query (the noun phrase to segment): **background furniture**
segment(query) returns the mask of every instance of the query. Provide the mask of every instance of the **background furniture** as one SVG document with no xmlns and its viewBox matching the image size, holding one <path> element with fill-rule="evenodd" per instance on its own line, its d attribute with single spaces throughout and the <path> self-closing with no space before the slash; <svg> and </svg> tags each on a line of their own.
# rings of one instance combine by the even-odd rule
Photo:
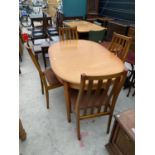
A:
<svg viewBox="0 0 155 155">
<path fill-rule="evenodd" d="M 58 81 L 51 68 L 49 69 L 44 70 L 46 71 L 42 71 L 40 65 L 36 59 L 36 58 L 32 50 L 29 46 L 28 44 L 27 49 L 29 54 L 33 62 L 39 73 L 40 79 L 41 84 L 42 94 L 44 94 L 44 90 L 45 88 L 46 100 L 46 105 L 48 110 L 49 108 L 49 92 L 47 92 L 51 89 L 52 89 L 62 86 L 62 84 Z"/>
<path fill-rule="evenodd" d="M 32 15 L 30 16 L 32 23 L 32 34 L 31 39 L 33 43 L 35 41 L 33 40 L 40 39 L 45 39 L 49 37 L 48 35 L 48 31 L 47 29 L 49 25 L 48 20 L 49 20 L 51 24 L 51 17 L 45 13 L 41 14 L 43 15 L 38 14 L 40 15 Z M 35 21 L 42 21 L 42 25 L 38 27 L 35 27 L 33 23 Z"/>
<path fill-rule="evenodd" d="M 87 15 L 86 15 L 88 19 L 94 17 L 98 17 L 99 9 L 99 0 L 87 0 Z"/>
<path fill-rule="evenodd" d="M 133 110 L 129 110 L 124 112 L 123 112 L 116 115 L 115 117 L 115 121 L 112 132 L 110 137 L 109 142 L 106 146 L 110 154 L 111 155 L 134 155 L 135 153 L 135 111 Z"/>
<path fill-rule="evenodd" d="M 32 48 L 36 58 L 38 61 L 38 55 L 41 54 L 42 54 L 43 58 L 43 60 L 45 68 L 47 67 L 46 61 L 45 58 L 45 53 L 47 53 L 45 49 L 44 51 L 44 47 L 48 49 L 48 48 L 52 42 L 52 41 L 49 40 L 51 39 L 37 39 L 33 40 L 33 41 L 31 45 L 31 49 Z"/>
<path fill-rule="evenodd" d="M 105 30 L 97 31 L 89 31 L 89 37 L 88 38 L 89 40 L 101 43 L 104 39 L 105 38 L 106 28 Z"/>
<path fill-rule="evenodd" d="M 71 106 L 72 106 L 76 114 L 77 133 L 77 137 L 80 141 L 81 138 L 80 133 L 80 120 L 97 117 L 107 115 L 109 115 L 108 125 L 107 129 L 107 133 L 109 133 L 112 116 L 115 106 L 117 98 L 126 78 L 127 71 L 123 71 L 123 72 L 116 74 L 115 74 L 104 76 L 98 75 L 100 76 L 88 76 L 84 74 L 81 75 L 81 77 L 80 90 L 78 91 L 69 89 L 69 87 L 68 83 L 64 83 L 65 90 L 65 94 L 67 99 L 70 98 L 70 99 L 65 101 L 67 101 L 67 110 L 68 122 L 70 122 L 71 118 Z"/>
<path fill-rule="evenodd" d="M 32 27 L 35 27 L 34 22 L 39 21 L 39 22 L 43 22 L 43 14 L 31 14 L 30 17 L 32 25 Z M 51 18 L 51 16 L 47 14 L 47 20 L 51 23 L 52 23 Z"/>
<path fill-rule="evenodd" d="M 130 24 L 135 22 L 135 0 L 120 0 L 116 2 L 116 0 L 100 0 L 99 3 L 99 14 L 100 16 L 104 16 L 111 17 L 111 18 L 123 21 L 130 23 Z"/>
<path fill-rule="evenodd" d="M 109 21 L 107 25 L 107 34 L 106 39 L 107 41 L 111 41 L 113 35 L 113 31 L 114 32 L 121 34 L 126 35 L 128 28 L 128 26 L 124 24 L 120 23 L 116 21 Z"/>
<path fill-rule="evenodd" d="M 63 22 L 64 26 L 71 27 L 77 27 L 78 34 L 80 39 L 83 39 L 88 40 L 88 35 L 89 31 L 100 31 L 105 29 L 105 27 L 100 26 L 96 24 L 82 20 L 76 20 L 72 21 L 65 21 Z"/>
<path fill-rule="evenodd" d="M 77 31 L 80 33 L 83 33 L 91 31 L 98 31 L 106 29 L 103 27 L 89 22 L 81 20 L 75 20 L 73 21 L 65 21 L 62 23 L 66 26 L 71 27 L 77 27 Z"/>
</svg>

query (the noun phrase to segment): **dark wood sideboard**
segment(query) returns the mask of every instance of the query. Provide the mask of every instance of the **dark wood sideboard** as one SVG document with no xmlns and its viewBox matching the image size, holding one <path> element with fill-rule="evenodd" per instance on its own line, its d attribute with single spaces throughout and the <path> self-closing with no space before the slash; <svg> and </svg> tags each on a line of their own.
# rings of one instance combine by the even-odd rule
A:
<svg viewBox="0 0 155 155">
<path fill-rule="evenodd" d="M 115 120 L 113 128 L 108 144 L 106 146 L 107 149 L 110 154 L 111 155 L 134 155 L 135 153 L 135 118 L 135 111 L 134 110 L 130 110 L 123 112 L 116 115 L 115 116 Z"/>
</svg>

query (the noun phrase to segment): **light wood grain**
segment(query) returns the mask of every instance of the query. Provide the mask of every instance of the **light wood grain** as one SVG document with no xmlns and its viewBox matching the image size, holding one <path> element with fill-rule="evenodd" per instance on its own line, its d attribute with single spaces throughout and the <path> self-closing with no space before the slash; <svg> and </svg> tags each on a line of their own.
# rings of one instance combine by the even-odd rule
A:
<svg viewBox="0 0 155 155">
<path fill-rule="evenodd" d="M 65 81 L 69 83 L 70 83 L 70 87 L 78 89 L 80 84 L 80 77 L 82 73 L 89 75 L 95 76 L 100 75 L 108 75 L 122 72 L 125 68 L 123 62 L 117 57 L 115 55 L 99 44 L 91 41 L 83 40 L 67 40 L 69 41 L 64 41 L 58 42 L 52 45 L 49 49 L 49 55 L 51 66 L 54 72 L 61 81 Z"/>
<path fill-rule="evenodd" d="M 83 20 L 78 21 L 74 20 L 75 21 L 71 20 L 73 21 L 65 21 L 62 23 L 66 26 L 73 27 L 77 27 L 77 31 L 81 33 L 84 32 L 94 31 L 98 31 L 106 29 L 106 28 L 92 23 L 85 21 L 81 21 Z"/>
</svg>

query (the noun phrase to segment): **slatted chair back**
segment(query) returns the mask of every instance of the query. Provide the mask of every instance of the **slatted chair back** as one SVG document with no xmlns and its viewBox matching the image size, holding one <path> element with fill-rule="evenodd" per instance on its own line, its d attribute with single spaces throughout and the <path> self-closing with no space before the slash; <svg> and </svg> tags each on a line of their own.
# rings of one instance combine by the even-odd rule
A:
<svg viewBox="0 0 155 155">
<path fill-rule="evenodd" d="M 59 27 L 59 36 L 60 40 L 64 41 L 65 40 L 77 40 L 78 38 L 78 36 L 77 27 Z"/>
<path fill-rule="evenodd" d="M 75 110 L 81 120 L 82 119 L 91 118 L 104 115 L 109 115 L 114 112 L 113 111 L 116 103 L 117 98 L 122 87 L 126 78 L 127 71 L 124 71 L 123 72 L 116 74 L 105 76 L 89 76 L 82 74 L 81 77 L 81 81 L 80 88 L 76 102 L 75 106 Z"/>
<path fill-rule="evenodd" d="M 25 45 L 32 60 L 32 61 L 40 74 L 42 74 L 42 71 L 39 63 L 36 58 L 34 53 L 28 41 L 27 44 L 28 45 Z"/>
<path fill-rule="evenodd" d="M 129 51 L 132 40 L 132 37 L 128 37 L 117 33 L 115 31 L 113 34 L 112 41 L 108 49 L 115 54 L 124 62 L 125 62 L 128 52 Z"/>
<path fill-rule="evenodd" d="M 44 84 L 46 88 L 48 85 L 46 79 L 40 65 L 37 59 L 36 58 L 31 46 L 30 45 L 29 41 L 28 43 L 27 41 L 27 45 L 25 45 L 30 56 L 32 60 L 32 61 L 37 69 L 39 73 L 40 77 L 40 78 Z"/>
</svg>

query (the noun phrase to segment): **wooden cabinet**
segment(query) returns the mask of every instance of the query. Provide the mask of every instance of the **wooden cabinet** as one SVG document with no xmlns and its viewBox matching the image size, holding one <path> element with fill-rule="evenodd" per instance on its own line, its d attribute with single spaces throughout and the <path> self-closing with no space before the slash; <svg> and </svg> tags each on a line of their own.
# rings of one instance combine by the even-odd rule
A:
<svg viewBox="0 0 155 155">
<path fill-rule="evenodd" d="M 98 17 L 99 5 L 99 0 L 87 0 L 87 18 L 89 18 Z"/>
<path fill-rule="evenodd" d="M 111 155 L 134 155 L 135 153 L 135 136 L 134 132 L 135 124 L 135 115 L 134 110 L 128 110 L 130 111 L 126 111 L 115 116 L 115 121 L 112 132 L 110 138 L 109 142 L 106 146 L 110 154 Z"/>
<path fill-rule="evenodd" d="M 107 41 L 111 41 L 112 40 L 113 32 L 116 32 L 123 35 L 127 35 L 126 34 L 128 27 L 127 25 L 120 23 L 116 21 L 109 21 L 107 25 L 107 34 L 106 39 Z"/>
</svg>

